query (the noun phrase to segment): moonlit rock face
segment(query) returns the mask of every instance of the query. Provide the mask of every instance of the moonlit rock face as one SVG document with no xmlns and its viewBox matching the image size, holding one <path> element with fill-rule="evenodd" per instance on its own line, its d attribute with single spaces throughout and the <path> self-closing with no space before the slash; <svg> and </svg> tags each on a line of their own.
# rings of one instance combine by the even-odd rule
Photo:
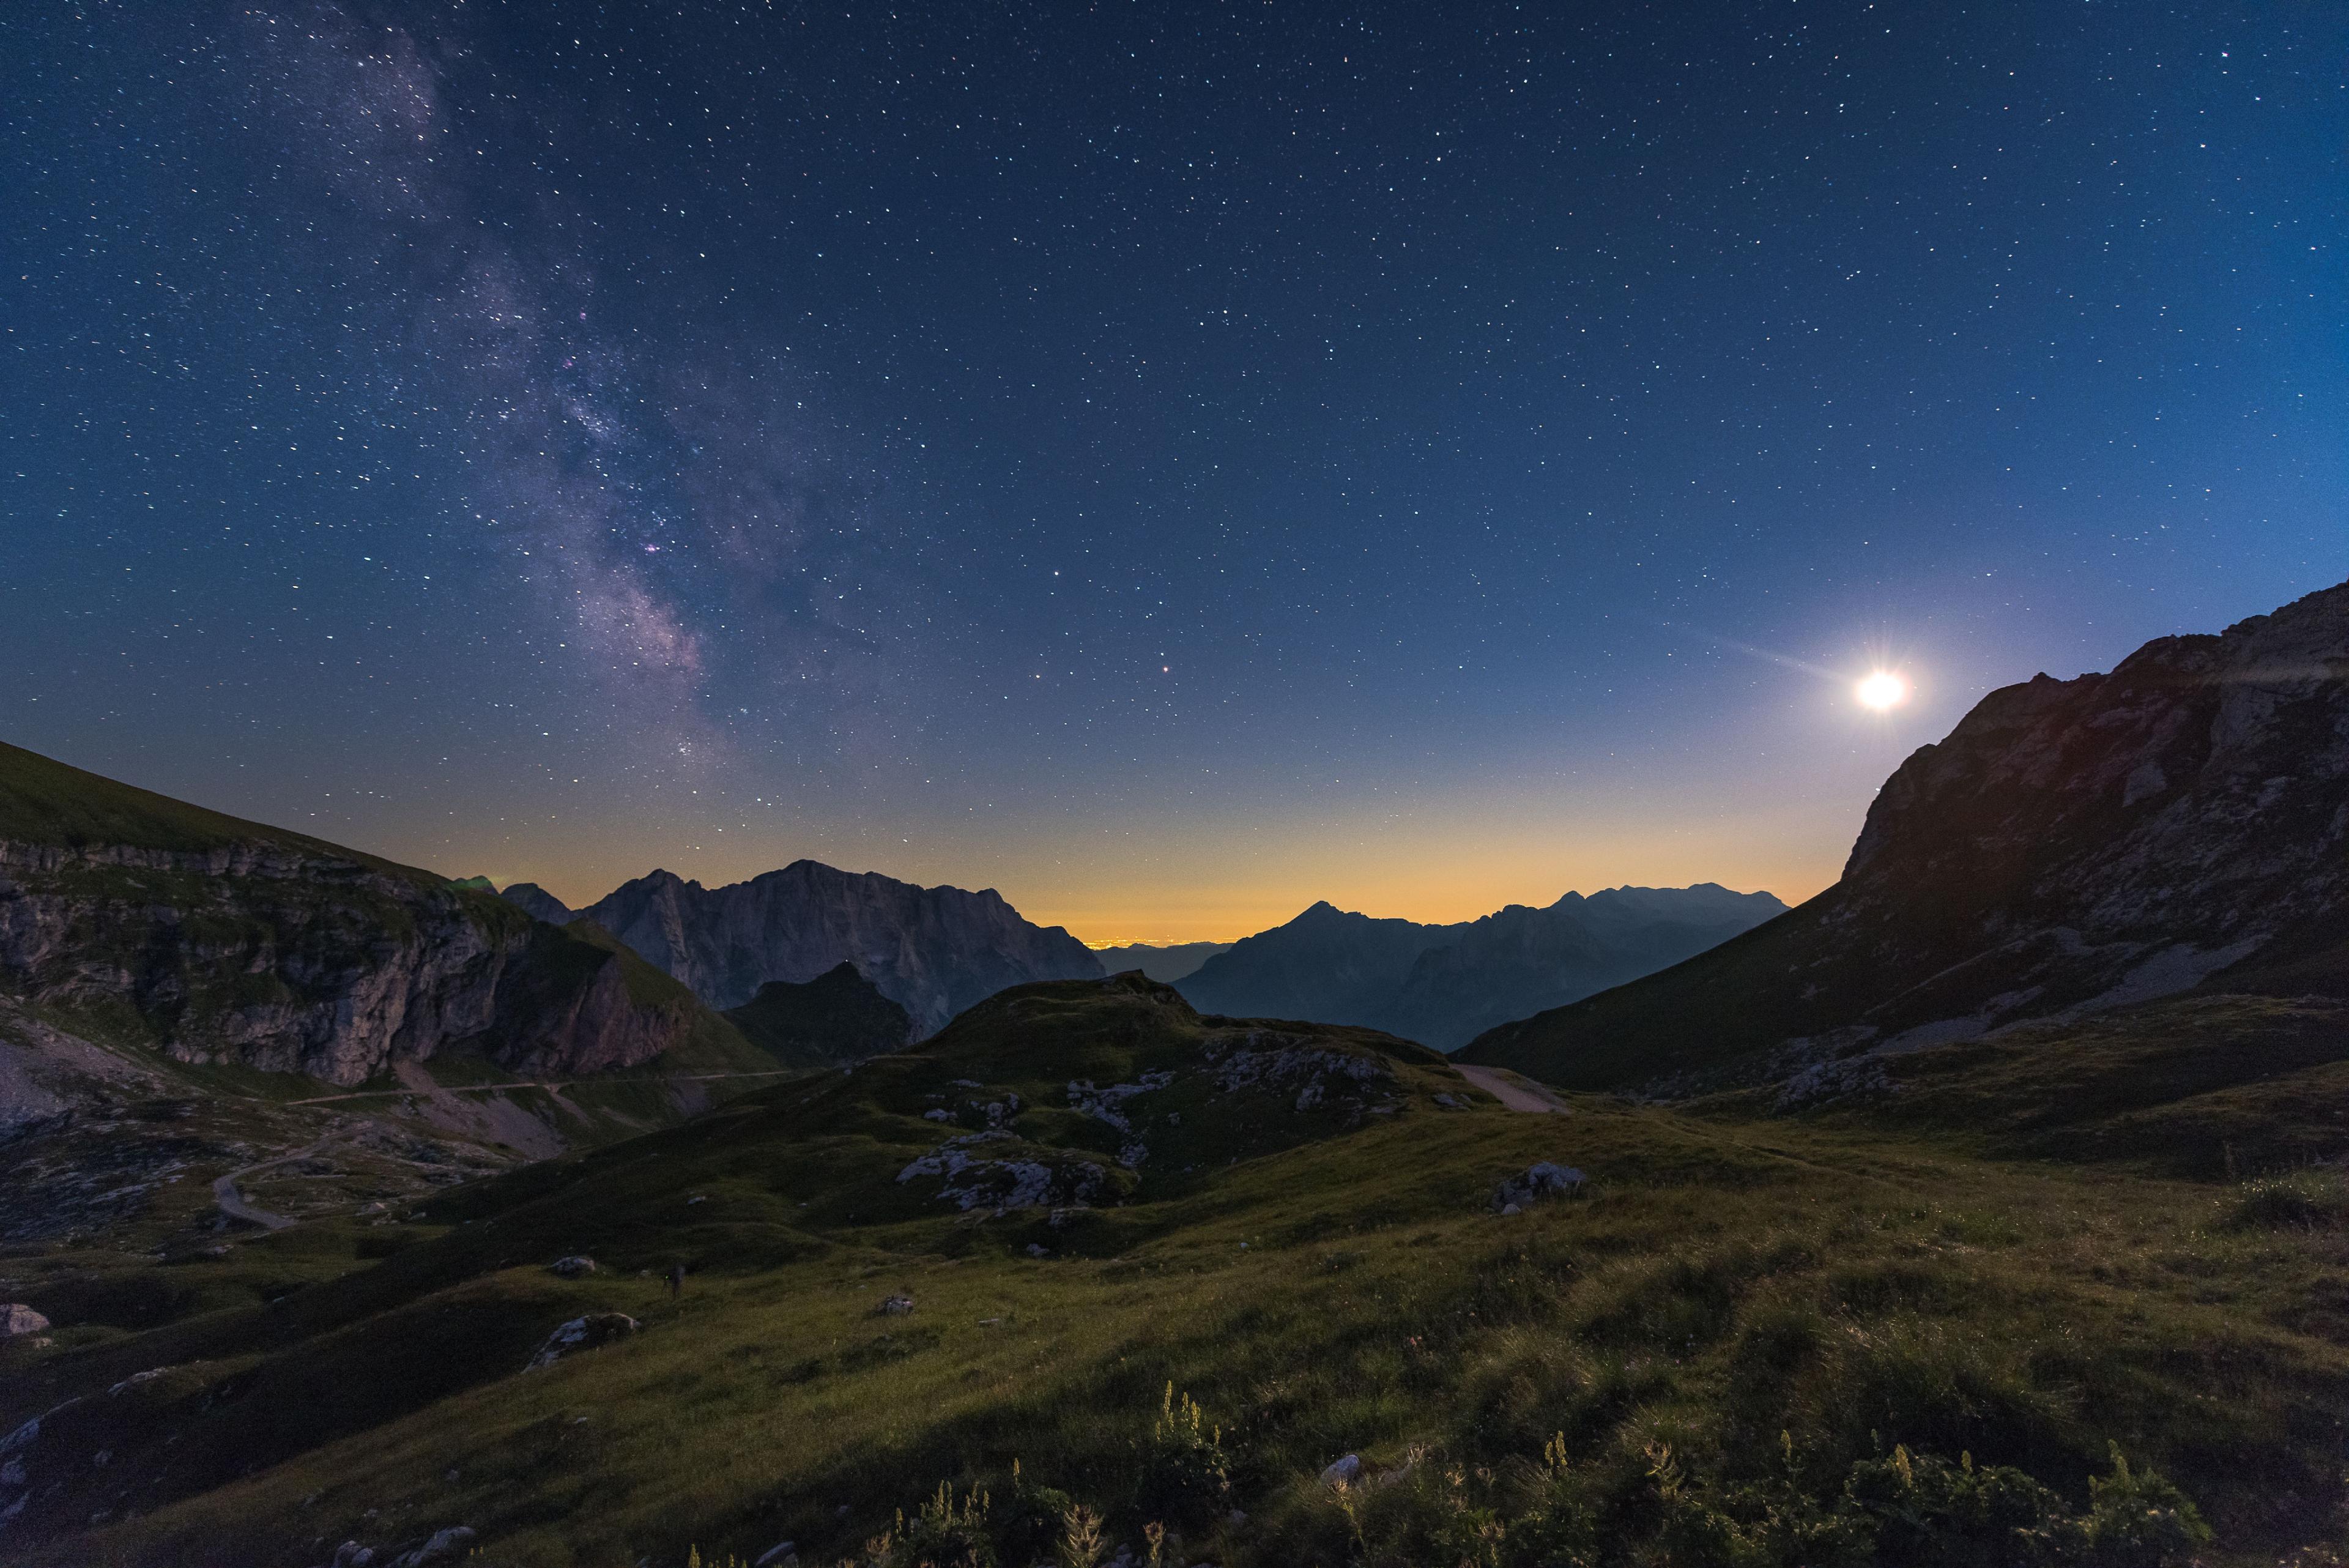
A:
<svg viewBox="0 0 2349 1568">
<path fill-rule="evenodd" d="M 2317 956 L 2349 917 L 2349 583 L 2209 635 L 2168 637 L 2145 645 L 2107 674 L 2036 679 L 1989 693 L 1942 742 L 1919 749 L 1880 788 L 1837 884 L 1755 935 L 1647 981 L 1490 1032 L 1470 1045 L 1470 1060 L 1516 1067 L 1576 1087 L 1645 1083 L 1695 1092 L 1705 1072 L 1766 1077 L 1804 1066 L 1807 1052 L 1949 1043 L 2025 1020 L 2072 1018 L 2184 991 L 2236 964 L 2252 990 L 2260 969 Z"/>
</svg>

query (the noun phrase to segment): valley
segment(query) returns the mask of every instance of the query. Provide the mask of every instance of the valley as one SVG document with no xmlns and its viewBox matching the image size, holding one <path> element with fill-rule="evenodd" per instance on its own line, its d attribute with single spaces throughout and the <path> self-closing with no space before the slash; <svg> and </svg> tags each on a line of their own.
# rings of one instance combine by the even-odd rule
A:
<svg viewBox="0 0 2349 1568">
<path fill-rule="evenodd" d="M 540 896 L 448 882 L 9 753 L 1 798 L 0 998 L 0 1549 L 26 1564 L 663 1564 L 1486 1563 L 1497 1568 L 1925 1563 L 2318 1568 L 2349 1527 L 2337 1411 L 2349 1392 L 2349 931 L 2341 923 L 2348 585 L 2210 637 L 2162 643 L 2106 676 L 2000 691 L 1888 784 L 1837 885 L 1793 911 L 1719 888 L 1613 890 L 1448 929 L 1314 909 L 1162 983 L 1140 969 L 1018 980 L 925 1030 L 913 987 L 1067 950 L 996 899 L 812 868 L 714 903 L 671 878 L 624 921 L 681 974 Z M 1210 1009 L 1234 987 L 1332 1015 L 1494 953 L 1553 987 L 1609 961 L 1640 976 L 1484 1033 L 1456 1057 L 1361 1021 Z M 791 899 L 823 886 L 843 900 L 782 975 L 746 985 Z M 902 944 L 876 977 L 833 951 L 857 929 Z"/>
</svg>

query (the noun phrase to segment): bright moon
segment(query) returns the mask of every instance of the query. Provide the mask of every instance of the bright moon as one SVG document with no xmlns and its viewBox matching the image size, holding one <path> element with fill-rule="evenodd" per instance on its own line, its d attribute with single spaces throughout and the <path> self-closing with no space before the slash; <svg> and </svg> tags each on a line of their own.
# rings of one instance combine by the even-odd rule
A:
<svg viewBox="0 0 2349 1568">
<path fill-rule="evenodd" d="M 1886 711 L 1901 702 L 1908 694 L 1908 683 L 1899 676 L 1888 671 L 1877 671 L 1861 680 L 1856 687 L 1856 695 L 1860 703 L 1872 710 Z"/>
</svg>

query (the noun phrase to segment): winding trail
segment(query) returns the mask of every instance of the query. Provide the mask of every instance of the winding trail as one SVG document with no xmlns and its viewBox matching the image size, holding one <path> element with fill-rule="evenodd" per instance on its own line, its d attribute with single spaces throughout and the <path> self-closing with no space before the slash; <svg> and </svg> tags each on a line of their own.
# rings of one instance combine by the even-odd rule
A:
<svg viewBox="0 0 2349 1568">
<path fill-rule="evenodd" d="M 520 1080 L 509 1082 L 436 1085 L 429 1091 L 409 1086 L 317 1096 L 283 1102 L 289 1105 L 309 1106 L 378 1097 L 417 1097 L 430 1092 L 459 1094 L 521 1089 L 535 1089 L 553 1092 L 579 1084 L 602 1085 L 638 1082 L 664 1083 L 812 1075 L 809 1069 L 781 1069 L 692 1075 L 663 1075 L 632 1077 L 612 1075 L 585 1075 L 565 1080 Z"/>
<path fill-rule="evenodd" d="M 303 1149 L 246 1167 L 214 1179 L 212 1189 L 217 1206 L 230 1217 L 254 1224 L 273 1231 L 285 1229 L 297 1222 L 292 1218 L 260 1209 L 246 1202 L 236 1184 L 238 1179 L 314 1155 L 333 1139 L 331 1135 Z"/>
<path fill-rule="evenodd" d="M 1453 1069 L 1474 1086 L 1495 1096 L 1506 1109 L 1521 1113 L 1571 1115 L 1571 1109 L 1547 1088 L 1507 1070 L 1454 1063 Z"/>
</svg>

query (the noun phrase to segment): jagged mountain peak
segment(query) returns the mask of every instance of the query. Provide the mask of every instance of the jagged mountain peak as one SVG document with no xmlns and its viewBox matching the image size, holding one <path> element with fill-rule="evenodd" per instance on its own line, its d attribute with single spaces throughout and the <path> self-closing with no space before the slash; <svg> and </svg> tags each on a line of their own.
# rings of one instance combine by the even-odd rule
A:
<svg viewBox="0 0 2349 1568">
<path fill-rule="evenodd" d="M 1875 796 L 1839 882 L 1793 914 L 1674 970 L 1480 1037 L 1473 1056 L 1576 1085 L 1650 1081 L 1664 1064 L 1692 1075 L 1767 1075 L 1816 1054 L 1970 1038 L 2024 1022 L 2073 1017 L 2187 989 L 2234 966 L 2292 962 L 2341 942 L 2349 923 L 2349 583 L 2209 634 L 2155 639 L 2106 673 L 2037 678 L 1990 692 L 1940 741 L 1912 753 Z"/>
<path fill-rule="evenodd" d="M 1102 968 L 1083 945 L 1063 929 L 1029 923 L 995 890 L 919 886 L 874 872 L 851 872 L 804 857 L 740 882 L 710 888 L 663 870 L 630 881 L 584 911 L 716 1007 L 748 1003 L 767 981 L 806 982 L 843 961 L 853 962 L 878 990 L 913 1015 L 916 1039 L 936 1031 L 957 1012 L 1005 986 L 1041 980 L 1099 977 Z"/>
</svg>

